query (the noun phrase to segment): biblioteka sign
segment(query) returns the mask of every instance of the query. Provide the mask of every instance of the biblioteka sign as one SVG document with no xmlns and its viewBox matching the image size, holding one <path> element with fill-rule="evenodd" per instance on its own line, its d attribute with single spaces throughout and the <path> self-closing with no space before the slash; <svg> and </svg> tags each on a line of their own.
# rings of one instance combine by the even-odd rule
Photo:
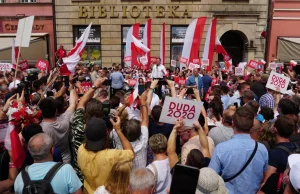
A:
<svg viewBox="0 0 300 194">
<path fill-rule="evenodd" d="M 153 17 L 150 13 L 154 12 L 156 18 L 191 18 L 192 16 L 188 8 L 182 8 L 178 6 L 160 6 L 162 5 L 156 6 L 147 5 L 143 6 L 127 6 L 125 5 L 121 6 L 121 8 L 122 12 L 116 12 L 116 6 L 110 5 L 111 6 L 99 5 L 93 5 L 89 6 L 79 6 L 79 18 L 128 18 L 129 16 L 132 18 L 138 18 L 142 17 L 145 18 L 149 18 Z"/>
</svg>

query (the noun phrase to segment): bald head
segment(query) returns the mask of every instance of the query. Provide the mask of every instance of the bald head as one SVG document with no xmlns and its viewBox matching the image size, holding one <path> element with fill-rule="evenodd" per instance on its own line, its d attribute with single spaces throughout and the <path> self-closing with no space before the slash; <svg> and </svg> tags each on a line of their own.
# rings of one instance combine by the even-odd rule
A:
<svg viewBox="0 0 300 194">
<path fill-rule="evenodd" d="M 53 142 L 52 138 L 48 135 L 44 133 L 41 133 L 37 134 L 30 139 L 28 145 L 28 149 L 32 157 L 35 161 L 41 161 L 46 159 L 50 156 L 52 156 L 51 153 L 51 151 L 53 147 Z"/>
<path fill-rule="evenodd" d="M 132 194 L 149 194 L 153 193 L 153 191 L 155 184 L 155 177 L 154 175 L 149 169 L 145 168 L 140 168 L 142 169 L 138 169 L 131 173 L 130 178 L 130 189 Z"/>
<path fill-rule="evenodd" d="M 227 109 L 229 110 L 225 110 L 223 114 L 223 124 L 227 125 L 228 126 L 232 126 L 232 118 L 235 113 L 235 109 Z"/>
</svg>

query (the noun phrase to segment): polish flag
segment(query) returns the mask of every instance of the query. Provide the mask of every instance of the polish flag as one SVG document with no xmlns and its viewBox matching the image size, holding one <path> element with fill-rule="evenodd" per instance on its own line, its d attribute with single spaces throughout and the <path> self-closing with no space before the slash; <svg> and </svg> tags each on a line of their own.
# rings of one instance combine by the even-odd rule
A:
<svg viewBox="0 0 300 194">
<path fill-rule="evenodd" d="M 127 67 L 128 66 L 133 68 L 136 65 L 138 65 L 138 61 L 137 56 L 138 58 L 138 54 L 135 48 L 134 50 L 132 47 L 133 38 L 132 37 L 138 38 L 140 25 L 139 23 L 132 25 L 130 29 L 128 31 L 126 39 L 126 52 L 124 57 L 124 61 L 126 60 Z"/>
<path fill-rule="evenodd" d="M 129 98 L 130 105 L 131 107 L 138 96 L 138 82 L 136 82 L 136 83 L 133 90 L 132 90 L 130 95 Z"/>
<path fill-rule="evenodd" d="M 224 58 L 224 61 L 229 61 L 231 58 L 226 51 L 222 45 L 218 37 L 216 37 L 216 51 L 218 54 L 222 54 Z"/>
<path fill-rule="evenodd" d="M 145 56 L 149 51 L 150 53 L 150 49 L 147 47 L 139 40 L 132 35 L 132 39 L 133 41 L 131 45 L 131 49 L 134 50 L 136 50 L 137 53 L 143 56 Z"/>
<path fill-rule="evenodd" d="M 202 58 L 205 59 L 209 59 L 209 66 L 207 66 L 207 71 L 211 71 L 212 65 L 214 54 L 215 45 L 216 41 L 216 25 L 217 21 L 216 18 L 214 18 L 211 23 L 207 33 L 205 45 L 203 54 Z"/>
<path fill-rule="evenodd" d="M 26 156 L 26 154 L 20 140 L 17 130 L 11 122 L 8 125 L 5 140 L 5 148 L 10 151 L 12 152 L 12 160 L 14 164 L 17 168 L 21 168 L 25 160 Z"/>
<path fill-rule="evenodd" d="M 143 44 L 151 50 L 151 39 L 152 23 L 152 19 L 150 19 L 146 22 L 143 34 Z M 150 68 L 151 60 L 150 61 L 151 57 L 151 52 L 148 52 L 147 55 L 148 62 L 146 70 Z"/>
<path fill-rule="evenodd" d="M 186 34 L 184 41 L 184 47 L 183 45 L 182 55 L 180 59 L 181 64 L 187 65 L 196 61 L 199 63 L 199 49 L 205 24 L 206 20 L 206 17 L 201 17 L 192 21 L 187 29 Z"/>
<path fill-rule="evenodd" d="M 165 65 L 165 47 L 166 43 L 165 34 L 165 23 L 163 23 L 162 26 L 161 36 L 160 45 L 160 52 L 161 64 L 164 65 Z"/>
<path fill-rule="evenodd" d="M 60 71 L 61 75 L 67 76 L 71 74 L 72 72 L 74 75 L 76 68 L 76 66 L 81 59 L 81 56 L 84 50 L 86 44 L 88 40 L 92 23 L 90 23 L 88 27 L 87 27 L 82 35 L 76 42 L 76 43 L 75 47 L 71 50 L 67 56 L 68 57 L 63 58 L 63 63 L 65 63 L 61 66 Z"/>
<path fill-rule="evenodd" d="M 12 44 L 12 66 L 15 70 L 16 63 L 17 65 L 17 60 L 19 52 L 19 48 L 17 47 L 15 47 L 15 41 L 16 40 L 12 39 L 13 43 Z M 23 57 L 21 55 L 20 53 L 20 57 Z"/>
</svg>

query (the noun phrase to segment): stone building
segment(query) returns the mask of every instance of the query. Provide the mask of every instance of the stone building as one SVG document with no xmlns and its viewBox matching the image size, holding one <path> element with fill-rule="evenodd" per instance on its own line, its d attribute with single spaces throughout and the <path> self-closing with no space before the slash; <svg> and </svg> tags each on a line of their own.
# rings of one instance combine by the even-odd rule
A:
<svg viewBox="0 0 300 194">
<path fill-rule="evenodd" d="M 264 59 L 265 41 L 260 36 L 266 25 L 268 12 L 268 0 L 137 0 L 133 1 L 129 0 L 55 0 L 55 9 L 57 40 L 58 45 L 63 44 L 67 50 L 70 50 L 85 28 L 91 22 L 93 22 L 93 26 L 87 46 L 82 58 L 84 62 L 94 61 L 100 64 L 104 67 L 109 66 L 113 63 L 122 63 L 124 55 L 125 43 L 125 37 L 130 26 L 135 23 L 140 23 L 141 28 L 148 19 L 152 19 L 152 37 L 151 56 L 155 57 L 159 57 L 161 24 L 166 22 L 166 66 L 169 66 L 171 59 L 178 60 L 181 53 L 186 29 L 188 25 L 193 19 L 204 16 L 207 17 L 206 27 L 203 34 L 199 56 L 201 56 L 205 42 L 206 32 L 213 17 L 217 18 L 217 34 L 226 50 L 233 58 L 233 64 L 243 61 L 248 61 L 252 59 Z M 144 29 L 140 28 L 140 35 Z M 218 55 L 214 57 L 218 61 Z"/>
</svg>

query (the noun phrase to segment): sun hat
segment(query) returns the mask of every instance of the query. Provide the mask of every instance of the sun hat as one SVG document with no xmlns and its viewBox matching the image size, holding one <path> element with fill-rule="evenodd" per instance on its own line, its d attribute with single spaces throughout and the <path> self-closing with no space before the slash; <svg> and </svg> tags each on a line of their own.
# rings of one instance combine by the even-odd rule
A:
<svg viewBox="0 0 300 194">
<path fill-rule="evenodd" d="M 228 191 L 223 180 L 213 169 L 209 168 L 204 168 L 200 169 L 200 174 L 198 179 L 198 183 L 197 187 L 196 194 L 228 194 Z"/>
</svg>

